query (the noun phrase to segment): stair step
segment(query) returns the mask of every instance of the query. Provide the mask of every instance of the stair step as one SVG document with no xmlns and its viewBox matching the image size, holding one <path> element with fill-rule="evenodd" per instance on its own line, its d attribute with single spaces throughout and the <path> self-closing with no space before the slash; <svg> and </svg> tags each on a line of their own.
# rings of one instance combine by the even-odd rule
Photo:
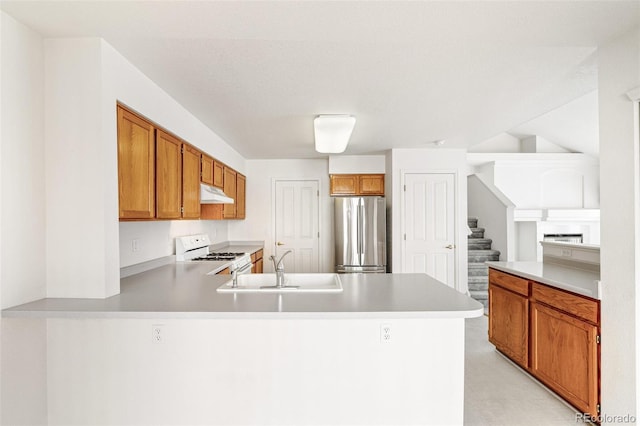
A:
<svg viewBox="0 0 640 426">
<path fill-rule="evenodd" d="M 480 276 L 483 277 L 488 277 L 488 269 L 487 265 L 483 262 L 478 262 L 474 263 L 470 262 L 469 264 L 468 262 L 468 276 L 470 280 L 472 276 L 473 277 Z"/>
<path fill-rule="evenodd" d="M 488 293 L 485 291 L 480 291 L 470 290 L 469 292 L 471 296 L 473 299 L 481 301 L 482 300 L 488 300 Z"/>
<path fill-rule="evenodd" d="M 498 250 L 468 250 L 468 258 L 470 262 L 496 261 L 500 260 L 499 259 L 500 253 Z"/>
<path fill-rule="evenodd" d="M 468 286 L 469 291 L 482 292 L 488 292 L 488 283 L 469 283 Z"/>
<path fill-rule="evenodd" d="M 483 238 L 469 238 L 468 241 L 468 250 L 476 250 L 491 249 L 492 244 L 492 240 L 491 239 Z"/>
<path fill-rule="evenodd" d="M 475 227 L 477 228 L 470 228 L 472 232 L 472 234 L 467 237 L 469 238 L 484 238 L 484 234 L 485 230 L 484 228 L 479 228 Z"/>
<path fill-rule="evenodd" d="M 488 276 L 477 275 L 475 276 L 469 276 L 468 278 L 468 282 L 471 283 L 484 283 L 488 284 Z"/>
<path fill-rule="evenodd" d="M 473 217 L 469 217 L 468 220 L 468 224 L 469 228 L 477 228 L 478 218 Z"/>
</svg>

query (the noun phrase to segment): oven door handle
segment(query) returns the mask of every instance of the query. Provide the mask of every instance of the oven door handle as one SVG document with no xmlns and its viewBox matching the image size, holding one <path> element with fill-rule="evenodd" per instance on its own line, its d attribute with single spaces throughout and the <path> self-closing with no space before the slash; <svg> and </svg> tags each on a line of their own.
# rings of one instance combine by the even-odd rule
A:
<svg viewBox="0 0 640 426">
<path fill-rule="evenodd" d="M 234 272 L 238 274 L 241 274 L 246 272 L 247 271 L 252 269 L 253 265 L 252 263 L 249 263 L 244 266 L 238 269 L 234 269 Z"/>
</svg>

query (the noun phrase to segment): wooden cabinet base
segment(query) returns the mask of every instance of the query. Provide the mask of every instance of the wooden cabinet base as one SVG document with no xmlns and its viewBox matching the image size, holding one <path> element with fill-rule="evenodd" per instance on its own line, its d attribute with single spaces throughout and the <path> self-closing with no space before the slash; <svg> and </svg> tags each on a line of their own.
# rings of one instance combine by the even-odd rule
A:
<svg viewBox="0 0 640 426">
<path fill-rule="evenodd" d="M 590 414 L 594 418 L 598 418 L 600 393 L 599 378 L 599 345 L 600 305 L 598 301 L 509 274 L 489 269 L 489 340 L 501 352 L 581 412 Z"/>
</svg>

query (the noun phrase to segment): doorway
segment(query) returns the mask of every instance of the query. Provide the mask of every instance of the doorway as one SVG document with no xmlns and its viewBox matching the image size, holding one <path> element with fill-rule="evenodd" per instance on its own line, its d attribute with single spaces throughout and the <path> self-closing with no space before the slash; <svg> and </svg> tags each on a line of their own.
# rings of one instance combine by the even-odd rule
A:
<svg viewBox="0 0 640 426">
<path fill-rule="evenodd" d="M 291 254 L 286 255 L 283 261 L 286 272 L 308 273 L 319 272 L 319 180 L 289 180 L 275 179 L 274 184 L 273 213 L 274 221 L 274 245 L 273 252 L 278 258 L 291 249 Z"/>
<path fill-rule="evenodd" d="M 409 273 L 425 273 L 455 289 L 456 268 L 455 259 L 456 248 L 455 243 L 456 196 L 455 181 L 456 173 L 404 173 L 403 178 L 404 183 L 403 222 L 404 227 L 403 236 L 403 271 Z"/>
</svg>

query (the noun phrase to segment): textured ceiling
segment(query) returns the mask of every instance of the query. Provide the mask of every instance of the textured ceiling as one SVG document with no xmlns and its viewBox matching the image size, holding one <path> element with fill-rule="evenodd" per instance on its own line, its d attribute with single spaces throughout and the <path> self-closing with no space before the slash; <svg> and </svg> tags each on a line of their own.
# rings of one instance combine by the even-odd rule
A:
<svg viewBox="0 0 640 426">
<path fill-rule="evenodd" d="M 581 123 L 593 116 L 596 106 L 587 95 L 597 90 L 597 47 L 640 24 L 640 1 L 501 2 L 497 1 L 447 2 L 358 1 L 354 2 L 275 1 L 253 2 L 186 1 L 24 2 L 2 1 L 1 9 L 47 37 L 92 36 L 103 38 L 246 158 L 321 158 L 314 150 L 312 122 L 317 114 L 353 114 L 358 119 L 346 154 L 374 153 L 397 147 L 432 147 L 431 141 L 445 139 L 446 147 L 466 148 L 503 132 L 540 135 L 571 150 L 597 154 L 597 133 L 583 146 L 584 134 L 593 134 L 595 127 L 581 128 Z M 559 133 L 549 132 L 560 123 L 565 127 Z M 584 106 L 571 108 L 572 102 L 581 99 Z M 559 108 L 554 117 L 551 121 L 546 115 Z"/>
</svg>

